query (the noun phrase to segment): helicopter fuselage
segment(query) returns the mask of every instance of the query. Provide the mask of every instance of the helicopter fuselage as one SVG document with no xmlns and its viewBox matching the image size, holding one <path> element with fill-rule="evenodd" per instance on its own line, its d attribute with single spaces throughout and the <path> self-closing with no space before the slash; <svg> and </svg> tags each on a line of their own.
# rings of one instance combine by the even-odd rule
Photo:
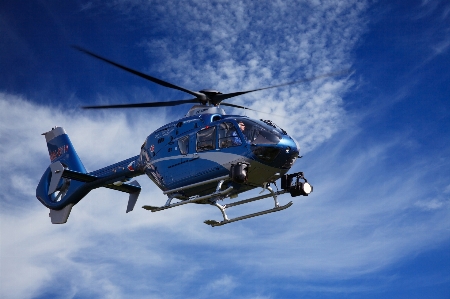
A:
<svg viewBox="0 0 450 299">
<path fill-rule="evenodd" d="M 138 155 L 91 172 L 87 171 L 77 154 L 65 130 L 61 126 L 44 133 L 51 163 L 43 174 L 36 189 L 36 198 L 49 209 L 52 223 L 59 224 L 66 223 L 72 208 L 93 189 L 104 188 L 129 193 L 127 213 L 133 210 L 141 190 L 140 184 L 131 178 L 146 174 L 168 197 L 166 204 L 160 207 L 145 205 L 144 209 L 155 212 L 190 203 L 209 204 L 220 208 L 224 221 L 206 220 L 206 225 L 217 226 L 283 210 L 291 206 L 292 201 L 285 205 L 280 205 L 276 196 L 289 192 L 292 197 L 307 196 L 313 191 L 313 187 L 308 183 L 302 172 L 287 174 L 299 156 L 299 145 L 285 131 L 268 120 L 257 120 L 238 115 L 226 115 L 220 105 L 257 111 L 240 105 L 224 102 L 225 100 L 249 93 L 305 82 L 324 77 L 337 75 L 332 73 L 320 76 L 256 89 L 223 93 L 215 90 L 205 89 L 197 92 L 171 83 L 143 73 L 112 61 L 77 46 L 72 46 L 76 49 L 104 62 L 159 85 L 190 94 L 195 98 L 172 101 L 86 106 L 82 108 L 91 109 L 161 107 L 175 106 L 185 104 L 197 104 L 190 109 L 185 117 L 165 125 L 149 135 L 144 142 Z M 274 198 L 274 208 L 229 219 L 225 209 L 263 199 L 268 197 Z M 227 198 L 233 199 L 241 193 L 261 186 L 268 193 L 222 205 L 217 202 Z M 281 178 L 280 190 L 274 191 L 270 184 Z M 172 203 L 173 198 L 181 200 Z"/>
<path fill-rule="evenodd" d="M 241 182 L 232 181 L 227 184 L 233 186 L 232 196 L 277 180 L 289 170 L 299 155 L 299 147 L 293 138 L 270 121 L 256 120 L 237 115 L 225 115 L 221 108 L 199 107 L 190 111 L 186 117 L 166 125 L 149 135 L 142 146 L 138 164 L 141 171 L 146 174 L 163 191 L 188 186 L 214 178 L 229 175 L 233 165 L 244 165 L 246 172 L 246 178 Z M 177 195 L 179 199 L 186 199 L 195 195 L 202 195 L 211 193 L 216 187 L 217 183 L 212 183 L 185 189 Z"/>
</svg>

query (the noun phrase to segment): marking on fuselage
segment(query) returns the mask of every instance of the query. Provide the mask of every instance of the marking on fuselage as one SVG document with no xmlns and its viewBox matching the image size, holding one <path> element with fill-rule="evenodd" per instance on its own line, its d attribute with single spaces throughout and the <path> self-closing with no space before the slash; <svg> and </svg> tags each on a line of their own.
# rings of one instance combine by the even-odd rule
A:
<svg viewBox="0 0 450 299">
<path fill-rule="evenodd" d="M 218 152 L 204 152 L 202 153 L 195 153 L 199 156 L 193 159 L 196 160 L 200 158 L 201 159 L 207 160 L 221 165 L 232 162 L 233 161 L 241 158 L 246 159 L 246 156 L 242 155 L 228 153 Z M 152 161 L 151 162 L 150 160 L 151 164 L 154 164 L 164 161 L 176 159 L 185 159 L 188 157 L 185 155 L 179 155 L 175 156 L 167 157 L 156 159 Z"/>
<path fill-rule="evenodd" d="M 184 160 L 181 162 L 168 166 L 167 168 L 171 168 L 187 163 L 197 160 L 200 157 L 196 157 L 191 159 L 185 160 Z"/>
<path fill-rule="evenodd" d="M 50 157 L 50 159 L 52 162 L 63 155 L 64 154 L 68 152 L 69 147 L 68 145 L 65 145 L 58 147 L 56 150 L 52 151 L 49 153 Z"/>
</svg>

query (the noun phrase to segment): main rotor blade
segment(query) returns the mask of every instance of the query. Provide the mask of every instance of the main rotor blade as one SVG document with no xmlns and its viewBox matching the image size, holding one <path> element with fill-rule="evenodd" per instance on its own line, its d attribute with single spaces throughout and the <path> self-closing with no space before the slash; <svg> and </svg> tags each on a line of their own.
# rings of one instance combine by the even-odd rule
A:
<svg viewBox="0 0 450 299">
<path fill-rule="evenodd" d="M 346 70 L 342 71 L 330 73 L 329 73 L 318 76 L 308 78 L 289 82 L 281 84 L 266 87 L 250 90 L 217 95 L 213 97 L 212 103 L 216 105 L 221 103 L 220 102 L 226 99 L 253 92 L 269 89 L 281 87 L 290 85 L 303 83 L 312 81 L 323 78 L 338 76 L 347 74 L 351 71 L 349 70 Z"/>
<path fill-rule="evenodd" d="M 86 109 L 99 109 L 120 108 L 133 108 L 154 107 L 163 107 L 174 106 L 182 104 L 191 103 L 198 103 L 198 99 L 188 99 L 186 100 L 182 100 L 163 102 L 150 102 L 144 103 L 124 104 L 110 105 L 88 106 L 84 106 L 81 108 Z"/>
<path fill-rule="evenodd" d="M 115 66 L 121 69 L 133 74 L 150 81 L 160 85 L 166 87 L 182 91 L 192 95 L 198 98 L 202 102 L 206 102 L 206 97 L 204 94 L 193 91 L 187 89 L 148 75 L 127 67 L 100 56 L 87 50 L 75 45 L 72 45 L 72 48 L 89 55 L 93 57 Z"/>
</svg>

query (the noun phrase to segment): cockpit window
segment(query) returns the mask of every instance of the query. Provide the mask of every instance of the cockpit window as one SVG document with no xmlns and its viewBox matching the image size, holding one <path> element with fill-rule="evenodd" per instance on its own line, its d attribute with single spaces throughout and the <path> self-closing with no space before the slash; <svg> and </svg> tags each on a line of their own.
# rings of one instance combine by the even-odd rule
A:
<svg viewBox="0 0 450 299">
<path fill-rule="evenodd" d="M 242 145 L 242 141 L 235 127 L 232 123 L 228 122 L 225 122 L 218 125 L 218 140 L 219 148 L 225 148 Z"/>
<path fill-rule="evenodd" d="M 278 144 L 282 137 L 280 133 L 276 130 L 274 128 L 270 127 L 265 124 L 258 124 L 254 122 L 247 119 L 235 119 L 238 123 L 241 130 L 245 137 L 247 142 L 253 144 Z"/>
<path fill-rule="evenodd" d="M 209 127 L 211 128 L 204 129 L 198 132 L 197 135 L 197 150 L 198 152 L 202 151 L 211 150 L 215 149 L 215 143 L 216 127 Z"/>
<path fill-rule="evenodd" d="M 283 135 L 287 135 L 287 132 L 283 129 L 274 123 L 273 121 L 269 120 L 260 119 L 259 121 L 260 121 L 274 128 L 278 131 Z"/>
</svg>

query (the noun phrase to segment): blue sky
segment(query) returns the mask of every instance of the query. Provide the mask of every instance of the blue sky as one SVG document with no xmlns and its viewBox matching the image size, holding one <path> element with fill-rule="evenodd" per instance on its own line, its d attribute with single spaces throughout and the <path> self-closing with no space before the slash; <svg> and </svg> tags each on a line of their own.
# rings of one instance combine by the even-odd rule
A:
<svg viewBox="0 0 450 299">
<path fill-rule="evenodd" d="M 128 0 L 100 1 L 15 1 L 0 2 L 0 191 L 0 298 L 299 298 L 450 298 L 450 4 L 446 1 L 282 1 L 150 1 Z M 351 74 L 251 94 L 228 100 L 266 113 L 247 113 L 250 117 L 271 119 L 299 141 L 302 155 L 291 171 L 304 171 L 315 188 L 311 197 L 296 198 L 291 209 L 216 228 L 207 227 L 202 221 L 221 216 L 215 207 L 192 205 L 153 214 L 139 208 L 125 215 L 127 196 L 110 190 L 94 190 L 74 208 L 66 225 L 51 225 L 47 210 L 35 199 L 35 188 L 49 161 L 44 139 L 40 134 L 56 125 L 65 127 L 86 168 L 91 171 L 136 155 L 146 136 L 162 125 L 183 116 L 190 107 L 111 111 L 82 111 L 82 105 L 187 99 L 188 95 L 161 87 L 95 60 L 69 47 L 74 43 L 130 67 L 193 90 L 212 88 L 225 92 L 250 89 L 351 69 Z M 163 204 L 166 198 L 145 176 L 138 179 L 143 188 L 137 206 Z M 231 212 L 235 216 L 267 208 L 268 202 L 261 201 Z M 284 204 L 291 199 L 287 195 L 279 199 Z M 228 113 L 244 113 L 228 109 Z"/>
</svg>

